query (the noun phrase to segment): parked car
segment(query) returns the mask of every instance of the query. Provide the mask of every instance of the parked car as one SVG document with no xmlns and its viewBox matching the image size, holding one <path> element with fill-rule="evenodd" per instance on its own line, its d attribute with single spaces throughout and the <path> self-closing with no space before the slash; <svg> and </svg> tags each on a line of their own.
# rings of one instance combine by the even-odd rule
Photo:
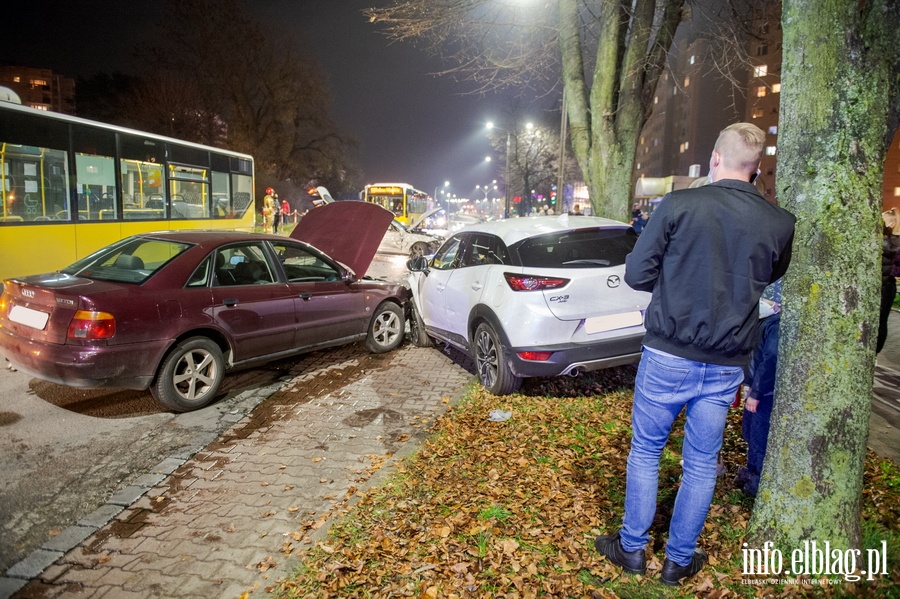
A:
<svg viewBox="0 0 900 599">
<path fill-rule="evenodd" d="M 75 387 L 114 387 L 148 389 L 166 409 L 190 412 L 214 401 L 226 370 L 253 365 L 307 351 L 364 340 L 368 350 L 378 353 L 395 349 L 403 340 L 408 292 L 404 286 L 356 276 L 365 272 L 393 215 L 375 204 L 345 202 L 313 211 L 305 224 L 328 242 L 329 253 L 301 240 L 281 236 L 227 231 L 175 231 L 141 234 L 123 239 L 57 272 L 7 280 L 0 301 L 0 352 L 19 370 L 41 379 Z M 365 228 L 353 230 L 345 224 L 364 222 Z"/>
<path fill-rule="evenodd" d="M 434 209 L 427 212 L 413 222 L 408 226 L 395 218 L 392 222 L 379 245 L 378 253 L 408 255 L 412 257 L 429 255 L 433 254 L 444 241 L 444 237 L 421 228 L 422 224 L 441 209 Z"/>
<path fill-rule="evenodd" d="M 623 281 L 625 256 L 631 252 L 637 237 L 630 225 L 608 219 L 564 216 L 556 217 L 518 218 L 472 225 L 450 236 L 430 261 L 419 257 L 408 262 L 412 298 L 409 320 L 414 343 L 428 346 L 435 338 L 469 353 L 475 362 L 479 380 L 492 394 L 514 393 L 525 377 L 572 374 L 639 361 L 644 332 L 643 315 L 651 294 L 630 289 Z"/>
</svg>

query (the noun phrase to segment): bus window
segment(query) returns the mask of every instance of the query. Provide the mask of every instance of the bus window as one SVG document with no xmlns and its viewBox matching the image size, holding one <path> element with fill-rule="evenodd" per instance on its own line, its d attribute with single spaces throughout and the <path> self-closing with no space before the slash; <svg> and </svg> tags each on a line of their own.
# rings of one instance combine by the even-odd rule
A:
<svg viewBox="0 0 900 599">
<path fill-rule="evenodd" d="M 69 182 L 67 160 L 67 152 L 45 148 L 9 144 L 0 139 L 0 187 L 3 191 L 2 211 L 0 215 L 1 222 L 15 222 L 53 220 L 59 215 L 67 220 L 69 205 Z"/>
<path fill-rule="evenodd" d="M 170 165 L 170 204 L 171 208 L 170 219 L 197 219 L 210 217 L 210 192 L 207 177 L 208 169 L 177 165 Z"/>
<path fill-rule="evenodd" d="M 240 218 L 248 212 L 255 213 L 251 209 L 253 205 L 253 177 L 249 175 L 232 174 L 232 216 L 235 218 Z"/>
<path fill-rule="evenodd" d="M 77 220 L 112 220 L 117 219 L 115 165 L 115 134 L 110 131 L 79 126 L 72 126 L 75 152 L 76 188 L 78 201 Z"/>
<path fill-rule="evenodd" d="M 230 173 L 214 171 L 211 174 L 211 192 L 213 200 L 213 216 L 216 218 L 228 218 L 233 212 L 231 208 Z"/>
<path fill-rule="evenodd" d="M 123 218 L 129 220 L 157 220 L 166 218 L 163 197 L 163 163 L 165 158 L 164 145 L 161 141 L 143 137 L 120 135 L 120 156 L 121 190 L 123 201 Z"/>
<path fill-rule="evenodd" d="M 164 218 L 164 206 L 161 198 L 163 173 L 162 166 L 154 163 L 123 159 L 120 164 L 121 176 L 121 186 L 123 197 L 123 219 L 159 219 Z"/>
</svg>

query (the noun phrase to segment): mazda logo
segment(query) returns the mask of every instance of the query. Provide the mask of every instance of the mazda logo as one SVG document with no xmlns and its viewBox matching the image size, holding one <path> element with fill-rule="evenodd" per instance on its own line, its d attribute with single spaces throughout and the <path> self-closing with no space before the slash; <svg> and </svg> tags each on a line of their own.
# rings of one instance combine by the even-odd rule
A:
<svg viewBox="0 0 900 599">
<path fill-rule="evenodd" d="M 616 288 L 620 286 L 620 277 L 617 275 L 612 275 L 607 278 L 607 286 L 611 288 Z"/>
</svg>

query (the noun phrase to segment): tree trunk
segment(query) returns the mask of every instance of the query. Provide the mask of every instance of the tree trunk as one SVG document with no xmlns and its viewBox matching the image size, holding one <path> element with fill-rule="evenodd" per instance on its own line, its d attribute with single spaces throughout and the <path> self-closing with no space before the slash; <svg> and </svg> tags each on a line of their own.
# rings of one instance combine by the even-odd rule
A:
<svg viewBox="0 0 900 599">
<path fill-rule="evenodd" d="M 881 190 L 888 124 L 897 115 L 896 73 L 900 11 L 892 0 L 785 0 L 783 4 L 783 58 L 777 194 L 782 204 L 797 216 L 793 261 L 785 280 L 775 404 L 762 481 L 749 529 L 749 545 L 760 549 L 765 541 L 773 541 L 789 565 L 790 552 L 813 540 L 843 550 L 860 547 L 859 508 L 870 411 L 880 290 Z"/>
<path fill-rule="evenodd" d="M 681 19 L 685 0 L 636 0 L 627 6 L 615 0 L 601 0 L 598 13 L 599 31 L 592 83 L 589 90 L 586 83 L 578 6 L 577 0 L 559 0 L 560 14 L 559 40 L 573 152 L 581 169 L 590 194 L 593 214 L 628 222 L 633 193 L 631 177 L 641 130 L 651 112 L 653 95 L 677 26 Z"/>
</svg>

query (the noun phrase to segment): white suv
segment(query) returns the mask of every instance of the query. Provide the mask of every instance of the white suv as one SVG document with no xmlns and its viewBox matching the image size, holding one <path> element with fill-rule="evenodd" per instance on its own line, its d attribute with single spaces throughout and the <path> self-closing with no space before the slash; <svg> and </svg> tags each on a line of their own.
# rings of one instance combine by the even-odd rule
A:
<svg viewBox="0 0 900 599">
<path fill-rule="evenodd" d="M 639 361 L 644 332 L 643 315 L 651 294 L 630 289 L 623 281 L 625 257 L 631 252 L 637 237 L 630 225 L 603 218 L 564 215 L 557 217 L 528 217 L 471 225 L 449 237 L 429 262 L 422 258 L 409 260 L 409 281 L 412 293 L 410 323 L 414 344 L 429 345 L 433 337 L 468 352 L 475 361 L 480 382 L 493 394 L 509 394 L 518 389 L 524 377 L 572 374 Z"/>
</svg>

